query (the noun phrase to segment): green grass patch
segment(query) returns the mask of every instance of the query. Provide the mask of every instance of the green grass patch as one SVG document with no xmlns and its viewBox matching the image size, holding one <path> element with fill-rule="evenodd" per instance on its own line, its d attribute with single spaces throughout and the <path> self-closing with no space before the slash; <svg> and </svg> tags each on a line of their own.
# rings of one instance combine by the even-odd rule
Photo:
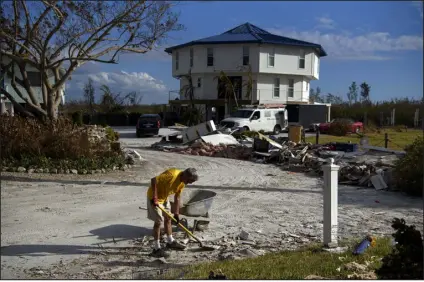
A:
<svg viewBox="0 0 424 282">
<path fill-rule="evenodd" d="M 398 129 L 386 129 L 384 130 L 379 130 L 364 134 L 368 139 L 369 145 L 376 146 L 384 147 L 385 143 L 384 141 L 385 137 L 385 133 L 387 133 L 389 138 L 388 147 L 389 149 L 398 150 L 404 150 L 405 146 L 412 144 L 417 137 L 423 137 L 423 130 L 409 129 L 406 131 L 404 128 L 400 133 Z M 359 144 L 361 136 L 355 134 L 351 134 L 347 136 L 344 136 L 320 135 L 319 142 L 321 144 L 325 144 L 331 142 L 350 142 Z M 306 141 L 315 144 L 315 136 L 311 137 L 307 137 Z"/>
<path fill-rule="evenodd" d="M 309 275 L 315 275 L 328 278 L 337 279 L 346 279 L 347 275 L 353 272 L 345 270 L 343 266 L 349 262 L 356 262 L 362 264 L 369 262 L 369 270 L 372 271 L 380 267 L 381 263 L 380 259 L 390 253 L 392 249 L 391 239 L 386 237 L 377 239 L 375 247 L 367 249 L 363 255 L 353 256 L 351 248 L 346 252 L 342 254 L 334 254 L 322 251 L 319 246 L 314 246 L 294 251 L 285 251 L 277 253 L 270 253 L 259 257 L 240 260 L 228 261 L 222 261 L 197 264 L 166 275 L 165 279 L 176 279 L 181 273 L 185 273 L 182 279 L 207 279 L 210 271 L 215 271 L 220 270 L 230 279 L 303 279 Z M 347 245 L 354 247 L 356 242 Z"/>
</svg>

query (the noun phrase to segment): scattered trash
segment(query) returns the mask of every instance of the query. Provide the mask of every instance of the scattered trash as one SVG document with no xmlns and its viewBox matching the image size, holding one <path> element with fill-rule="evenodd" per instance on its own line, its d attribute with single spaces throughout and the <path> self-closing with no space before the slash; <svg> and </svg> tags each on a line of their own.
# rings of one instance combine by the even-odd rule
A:
<svg viewBox="0 0 424 282">
<path fill-rule="evenodd" d="M 361 147 L 357 144 L 349 143 L 331 143 L 325 144 L 297 143 L 290 141 L 285 137 L 266 136 L 257 132 L 254 138 L 246 136 L 242 132 L 233 136 L 234 131 L 226 134 L 219 127 L 218 130 L 212 120 L 190 128 L 178 127 L 184 139 L 183 145 L 163 141 L 153 144 L 152 147 L 159 150 L 189 155 L 193 155 L 244 160 L 250 160 L 256 163 L 273 163 L 292 173 L 297 172 L 311 173 L 319 176 L 323 175 L 322 166 L 326 163 L 328 158 L 333 158 L 336 164 L 340 166 L 339 173 L 339 184 L 356 185 L 369 188 L 373 187 L 377 190 L 391 189 L 393 185 L 393 169 L 396 159 L 403 153 L 378 147 L 365 145 Z"/>
<path fill-rule="evenodd" d="M 212 145 L 216 146 L 223 145 L 237 145 L 241 144 L 231 135 L 221 134 L 214 134 L 212 135 L 202 136 L 201 139 L 205 142 Z"/>
<path fill-rule="evenodd" d="M 369 246 L 374 247 L 376 243 L 374 237 L 368 235 L 356 246 L 353 252 L 354 255 L 356 255 L 363 254 Z"/>
<path fill-rule="evenodd" d="M 215 121 L 211 120 L 210 121 L 193 126 L 186 129 L 182 132 L 183 139 L 183 143 L 188 143 L 188 142 L 196 140 L 211 133 L 216 131 L 216 127 L 214 122 Z"/>
<path fill-rule="evenodd" d="M 360 280 L 376 280 L 378 279 L 376 273 L 371 271 L 372 272 L 360 273 L 355 273 L 347 275 L 348 280 L 349 279 Z"/>
<path fill-rule="evenodd" d="M 219 274 L 215 274 L 212 270 L 209 274 L 208 279 L 211 280 L 227 280 L 227 277 L 223 274 L 221 270 L 217 270 L 219 271 Z"/>
<path fill-rule="evenodd" d="M 308 280 L 329 280 L 329 278 L 327 278 L 315 275 L 309 275 L 303 279 Z"/>
<path fill-rule="evenodd" d="M 367 270 L 367 266 L 365 265 L 354 262 L 350 262 L 346 264 L 345 263 L 344 267 L 346 270 L 351 271 L 358 271 L 362 272 Z"/>
<path fill-rule="evenodd" d="M 247 232 L 243 230 L 242 230 L 239 236 L 240 239 L 243 240 L 248 240 L 250 234 Z"/>
</svg>

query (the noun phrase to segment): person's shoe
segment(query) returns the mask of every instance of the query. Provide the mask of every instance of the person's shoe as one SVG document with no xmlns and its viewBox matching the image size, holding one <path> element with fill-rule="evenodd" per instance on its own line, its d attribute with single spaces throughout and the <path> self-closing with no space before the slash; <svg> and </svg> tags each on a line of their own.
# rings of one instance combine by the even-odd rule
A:
<svg viewBox="0 0 424 282">
<path fill-rule="evenodd" d="M 160 248 L 161 249 L 154 249 L 150 255 L 157 258 L 161 258 L 162 257 L 167 258 L 171 255 L 164 250 Z"/>
<path fill-rule="evenodd" d="M 171 243 L 168 243 L 166 244 L 167 248 L 178 250 L 183 250 L 187 247 L 185 245 L 180 243 L 175 240 Z"/>
</svg>

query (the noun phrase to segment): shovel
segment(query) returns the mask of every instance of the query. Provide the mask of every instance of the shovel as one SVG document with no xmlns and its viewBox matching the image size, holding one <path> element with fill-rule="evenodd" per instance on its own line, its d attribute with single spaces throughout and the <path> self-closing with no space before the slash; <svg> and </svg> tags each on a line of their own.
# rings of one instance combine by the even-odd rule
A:
<svg viewBox="0 0 424 282">
<path fill-rule="evenodd" d="M 210 251 L 216 250 L 216 248 L 212 246 L 208 246 L 204 245 L 202 241 L 199 239 L 183 225 L 179 222 L 178 221 L 178 226 L 181 228 L 189 235 L 198 242 L 200 246 L 203 250 Z M 167 211 L 160 206 L 157 207 L 163 212 L 171 219 L 176 223 L 177 223 L 177 220 Z"/>
</svg>

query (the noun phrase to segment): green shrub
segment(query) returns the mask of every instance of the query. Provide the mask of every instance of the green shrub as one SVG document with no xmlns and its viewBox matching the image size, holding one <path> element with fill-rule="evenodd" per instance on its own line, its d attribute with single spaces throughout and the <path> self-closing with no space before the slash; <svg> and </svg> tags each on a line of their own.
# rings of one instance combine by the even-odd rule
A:
<svg viewBox="0 0 424 282">
<path fill-rule="evenodd" d="M 339 136 L 346 136 L 350 131 L 351 133 L 351 126 L 348 122 L 344 121 L 336 121 L 330 124 L 329 133 L 330 135 Z"/>
<path fill-rule="evenodd" d="M 0 135 L 1 137 L 0 150 L 2 158 L 2 166 L 11 167 L 22 166 L 26 168 L 64 168 L 69 169 L 74 168 L 91 169 L 106 168 L 105 165 L 112 164 L 118 166 L 124 163 L 123 151 L 113 152 L 108 144 L 104 144 L 101 140 L 88 140 L 87 133 L 68 119 L 60 118 L 58 120 L 41 123 L 35 119 L 28 119 L 20 117 L 14 117 L 0 116 Z"/>
<path fill-rule="evenodd" d="M 389 280 L 390 279 L 400 279 L 404 280 L 421 279 L 423 278 L 423 242 L 421 234 L 415 227 L 406 225 L 404 220 L 396 218 L 393 220 L 392 227 L 397 231 L 392 235 L 396 243 L 397 243 L 391 254 L 390 254 L 383 258 L 383 264 L 376 272 L 379 279 Z"/>
<path fill-rule="evenodd" d="M 415 196 L 422 196 L 423 188 L 423 174 L 424 141 L 422 137 L 418 137 L 413 143 L 405 148 L 406 155 L 397 160 L 395 164 L 394 174 L 395 184 L 397 189 L 410 195 Z"/>
<path fill-rule="evenodd" d="M 115 131 L 110 127 L 106 127 L 106 135 L 109 141 L 111 142 L 115 142 L 119 140 L 119 133 Z"/>
<path fill-rule="evenodd" d="M 81 111 L 77 111 L 73 113 L 72 114 L 72 120 L 74 124 L 78 126 L 82 126 L 83 124 L 83 115 Z"/>
</svg>

